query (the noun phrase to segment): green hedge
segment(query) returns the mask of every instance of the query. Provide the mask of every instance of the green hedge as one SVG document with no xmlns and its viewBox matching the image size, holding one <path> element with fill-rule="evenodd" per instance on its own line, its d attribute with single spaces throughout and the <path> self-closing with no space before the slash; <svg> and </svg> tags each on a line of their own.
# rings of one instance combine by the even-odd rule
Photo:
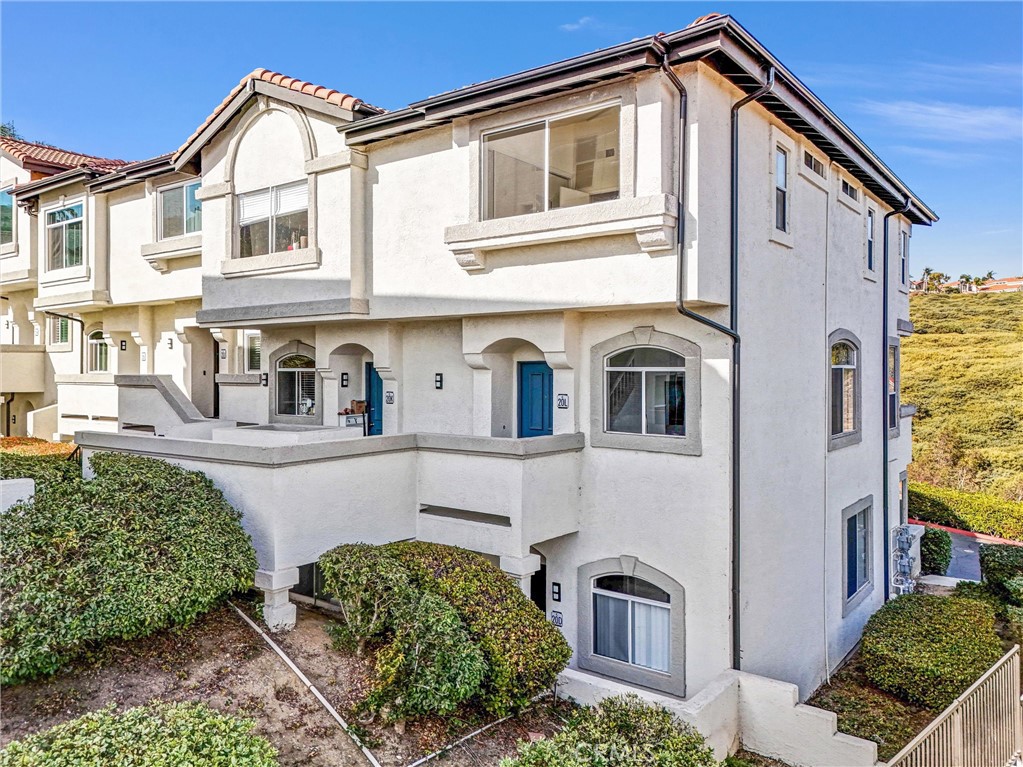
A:
<svg viewBox="0 0 1023 767">
<path fill-rule="evenodd" d="M 264 737 L 252 734 L 253 722 L 222 714 L 196 703 L 177 703 L 134 708 L 117 715 L 111 707 L 90 713 L 7 745 L 0 753 L 0 767 L 111 767 L 118 765 L 136 767 L 183 767 L 188 764 L 206 767 L 277 767 L 276 751 Z"/>
<path fill-rule="evenodd" d="M 979 549 L 980 564 L 983 580 L 987 582 L 994 592 L 1011 603 L 1018 606 L 1023 605 L 1023 547 L 1001 544 L 982 544 Z"/>
<path fill-rule="evenodd" d="M 598 706 L 581 709 L 565 727 L 551 738 L 530 743 L 520 742 L 517 757 L 503 760 L 500 767 L 713 767 L 718 764 L 702 736 L 663 707 L 646 703 L 634 694 L 604 699 Z"/>
<path fill-rule="evenodd" d="M 484 653 L 489 668 L 481 698 L 490 713 L 503 715 L 523 706 L 539 693 L 551 687 L 571 656 L 571 649 L 558 629 L 548 622 L 545 615 L 530 601 L 507 575 L 480 555 L 463 549 L 438 544 L 415 541 L 388 544 L 385 548 L 396 554 L 410 573 L 414 583 L 421 591 L 436 593 L 453 606 Z"/>
<path fill-rule="evenodd" d="M 81 476 L 81 466 L 78 462 L 59 455 L 29 455 L 6 451 L 0 451 L 0 479 L 30 478 L 36 482 L 36 491 L 41 492 L 49 483 L 73 481 Z"/>
<path fill-rule="evenodd" d="M 925 528 L 920 544 L 921 558 L 921 568 L 922 574 L 930 574 L 945 575 L 952 559 L 952 541 L 951 536 L 947 531 L 934 528 Z"/>
<path fill-rule="evenodd" d="M 965 492 L 918 483 L 911 483 L 909 487 L 909 516 L 916 519 L 975 532 L 993 535 L 1009 539 L 1023 541 L 1023 503 L 1009 501 L 990 494 Z"/>
<path fill-rule="evenodd" d="M 0 683 L 8 684 L 51 673 L 102 640 L 138 638 L 174 625 L 186 625 L 236 590 L 250 588 L 256 564 L 255 552 L 236 512 L 207 477 L 158 460 L 117 454 L 98 454 L 92 457 L 93 480 L 74 478 L 50 482 L 31 502 L 16 506 L 0 516 L 0 609 L 5 617 L 0 630 Z"/>
<path fill-rule="evenodd" d="M 870 618 L 863 632 L 861 655 L 865 675 L 877 687 L 912 703 L 939 710 L 947 706 L 1002 656 L 1002 648 L 995 630 L 995 613 L 990 605 L 976 600 L 920 594 L 899 596 L 886 604 Z"/>
</svg>

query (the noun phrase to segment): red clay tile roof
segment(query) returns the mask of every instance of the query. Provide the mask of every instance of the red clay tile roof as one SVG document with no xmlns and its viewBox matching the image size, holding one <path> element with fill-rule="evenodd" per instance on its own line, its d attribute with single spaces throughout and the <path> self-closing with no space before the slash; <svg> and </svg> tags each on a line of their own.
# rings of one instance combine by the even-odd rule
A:
<svg viewBox="0 0 1023 767">
<path fill-rule="evenodd" d="M 250 80 L 259 80 L 321 99 L 336 106 L 353 111 L 359 109 L 375 113 L 387 111 L 371 105 L 351 95 L 284 75 L 264 68 L 259 68 L 244 76 L 240 81 L 197 129 L 182 145 L 178 150 L 177 155 L 192 143 L 206 128 L 210 126 L 244 88 Z"/>
<path fill-rule="evenodd" d="M 123 160 L 103 158 L 70 151 L 40 144 L 6 137 L 0 137 L 0 148 L 21 162 L 32 162 L 46 166 L 50 166 L 55 170 L 66 170 L 86 166 L 102 171 L 110 171 L 129 163 Z"/>
</svg>

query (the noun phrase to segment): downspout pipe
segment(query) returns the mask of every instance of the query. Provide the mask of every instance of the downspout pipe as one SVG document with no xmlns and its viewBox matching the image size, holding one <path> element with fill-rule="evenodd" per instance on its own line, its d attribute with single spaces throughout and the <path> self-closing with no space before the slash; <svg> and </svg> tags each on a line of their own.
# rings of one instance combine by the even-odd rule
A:
<svg viewBox="0 0 1023 767">
<path fill-rule="evenodd" d="M 10 437 L 11 436 L 11 405 L 16 397 L 16 393 L 12 392 L 9 396 L 4 398 L 5 410 L 5 436 Z"/>
<path fill-rule="evenodd" d="M 882 399 L 882 460 L 883 464 L 882 477 L 882 516 L 884 551 L 884 601 L 890 599 L 890 575 L 891 559 L 889 517 L 890 492 L 889 487 L 889 430 L 888 373 L 889 319 L 889 278 L 890 273 L 889 260 L 889 219 L 907 212 L 911 206 L 911 200 L 907 198 L 901 209 L 894 209 L 885 214 L 883 218 L 882 334 L 882 365 L 881 369 Z"/>
<path fill-rule="evenodd" d="M 80 374 L 84 374 L 85 370 L 85 364 L 84 360 L 85 350 L 85 324 L 83 320 L 72 316 L 44 310 L 43 313 L 49 316 L 66 319 L 72 322 L 78 323 L 80 328 L 80 351 L 79 360 Z"/>
<path fill-rule="evenodd" d="M 739 367 L 741 338 L 738 332 L 738 147 L 737 112 L 741 107 L 766 95 L 774 88 L 775 69 L 770 67 L 765 85 L 733 105 L 731 112 L 732 142 L 731 173 L 731 193 L 730 324 L 726 326 L 690 310 L 684 304 L 685 286 L 684 259 L 684 232 L 687 185 L 685 181 L 687 169 L 686 135 L 687 129 L 687 90 L 669 64 L 667 46 L 657 36 L 653 43 L 660 56 L 661 70 L 679 94 L 678 122 L 679 126 L 678 152 L 679 160 L 678 188 L 677 237 L 677 275 L 676 308 L 680 314 L 725 335 L 732 340 L 732 412 L 731 435 L 732 467 L 731 497 L 732 527 L 731 585 L 732 667 L 739 671 L 741 664 L 740 510 L 741 501 L 739 464 L 740 446 Z"/>
</svg>

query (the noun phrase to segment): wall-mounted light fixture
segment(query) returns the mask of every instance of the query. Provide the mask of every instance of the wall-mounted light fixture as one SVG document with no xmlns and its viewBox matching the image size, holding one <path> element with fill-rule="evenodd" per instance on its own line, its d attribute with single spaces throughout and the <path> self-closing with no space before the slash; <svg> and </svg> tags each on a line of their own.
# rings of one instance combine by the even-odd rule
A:
<svg viewBox="0 0 1023 767">
<path fill-rule="evenodd" d="M 268 387 L 268 382 L 269 376 L 267 372 L 260 373 L 260 380 L 261 386 Z"/>
<path fill-rule="evenodd" d="M 349 374 L 346 372 L 342 372 L 340 375 L 340 386 L 346 389 L 349 385 Z"/>
<path fill-rule="evenodd" d="M 435 389 L 443 389 L 443 373 L 435 373 Z"/>
<path fill-rule="evenodd" d="M 119 345 L 120 351 L 126 351 L 127 349 L 127 344 L 126 340 L 120 340 Z"/>
</svg>

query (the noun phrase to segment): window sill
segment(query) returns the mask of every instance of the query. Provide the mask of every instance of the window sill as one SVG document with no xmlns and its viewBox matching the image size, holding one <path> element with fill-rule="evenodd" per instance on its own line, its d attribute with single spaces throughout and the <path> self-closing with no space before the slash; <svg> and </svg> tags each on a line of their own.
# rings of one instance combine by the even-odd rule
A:
<svg viewBox="0 0 1023 767">
<path fill-rule="evenodd" d="M 772 227 L 771 235 L 769 237 L 769 241 L 789 249 L 794 249 L 794 237 L 791 231 L 787 232 L 780 231 L 776 227 Z"/>
<path fill-rule="evenodd" d="M 829 438 L 829 451 L 832 451 L 860 443 L 862 440 L 861 431 L 855 431 L 838 435 L 831 435 Z"/>
<path fill-rule="evenodd" d="M 18 247 L 17 243 L 7 243 L 9 244 L 0 245 L 0 258 L 14 257 L 18 255 Z"/>
<path fill-rule="evenodd" d="M 853 200 L 847 195 L 839 189 L 837 193 L 837 200 L 847 208 L 857 214 L 862 214 L 862 205 L 860 200 Z"/>
<path fill-rule="evenodd" d="M 459 265 L 468 272 L 487 269 L 486 256 L 491 251 L 599 237 L 634 234 L 641 250 L 650 253 L 669 250 L 675 247 L 674 229 L 676 221 L 677 201 L 672 195 L 654 195 L 646 197 L 618 199 L 537 213 L 445 227 L 444 239 Z"/>
<path fill-rule="evenodd" d="M 46 350 L 49 353 L 60 353 L 72 351 L 72 344 L 69 342 L 65 343 L 46 344 Z"/>
<path fill-rule="evenodd" d="M 684 437 L 673 437 L 654 435 L 600 431 L 591 433 L 590 442 L 592 447 L 623 449 L 646 452 L 655 452 L 697 456 L 702 455 L 702 448 L 698 434 Z"/>
<path fill-rule="evenodd" d="M 875 283 L 879 281 L 879 279 L 875 271 L 869 269 L 865 269 L 863 275 L 865 279 Z"/>
<path fill-rule="evenodd" d="M 257 372 L 239 374 L 216 374 L 215 379 L 216 383 L 220 385 L 261 385 L 261 374 Z"/>
<path fill-rule="evenodd" d="M 228 278 L 242 276 L 248 276 L 298 270 L 319 268 L 320 263 L 318 249 L 311 247 L 302 249 L 245 258 L 238 257 L 226 260 L 221 263 L 221 272 L 223 276 Z"/>
<path fill-rule="evenodd" d="M 46 271 L 39 281 L 41 285 L 59 285 L 77 282 L 87 281 L 90 277 L 92 270 L 85 264 Z"/>
<path fill-rule="evenodd" d="M 160 241 L 154 243 L 141 245 L 141 254 L 144 260 L 156 271 L 163 272 L 169 268 L 169 262 L 175 259 L 192 257 L 201 254 L 202 244 L 202 233 L 197 233 Z"/>
<path fill-rule="evenodd" d="M 868 581 L 851 597 L 846 600 L 843 607 L 843 618 L 846 617 L 862 604 L 873 591 L 873 583 Z"/>
<path fill-rule="evenodd" d="M 798 172 L 801 177 L 820 189 L 826 193 L 830 192 L 827 178 L 819 175 L 805 166 L 801 161 Z"/>
</svg>

